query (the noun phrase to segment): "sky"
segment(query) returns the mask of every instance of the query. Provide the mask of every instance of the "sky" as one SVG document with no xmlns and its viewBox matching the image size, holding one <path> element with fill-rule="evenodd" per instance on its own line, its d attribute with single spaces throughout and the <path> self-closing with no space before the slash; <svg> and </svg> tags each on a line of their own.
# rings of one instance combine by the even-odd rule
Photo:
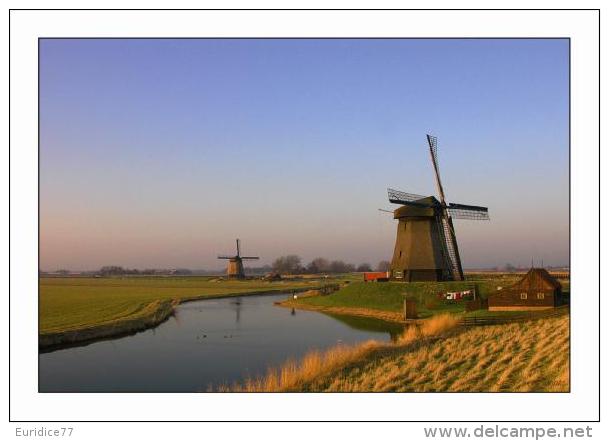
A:
<svg viewBox="0 0 609 441">
<path fill-rule="evenodd" d="M 426 195 L 437 194 L 425 134 L 438 136 L 439 165 L 447 202 L 489 206 L 490 221 L 454 221 L 464 268 L 476 268 L 537 263 L 567 265 L 569 257 L 569 84 L 567 40 L 423 40 L 310 40 L 196 39 L 192 40 L 42 39 L 40 43 L 40 269 L 92 270 L 108 264 L 135 268 L 222 268 L 216 255 L 234 252 L 234 239 L 240 237 L 244 254 L 260 256 L 259 264 L 269 264 L 280 255 L 297 254 L 306 262 L 319 256 L 360 264 L 392 259 L 397 222 L 378 209 L 398 208 L 387 201 L 386 187 Z"/>
</svg>

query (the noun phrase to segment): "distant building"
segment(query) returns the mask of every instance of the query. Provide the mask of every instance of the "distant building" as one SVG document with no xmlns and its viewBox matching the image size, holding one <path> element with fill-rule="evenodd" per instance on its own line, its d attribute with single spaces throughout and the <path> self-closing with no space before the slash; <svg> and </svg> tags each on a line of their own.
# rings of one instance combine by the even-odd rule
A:
<svg viewBox="0 0 609 441">
<path fill-rule="evenodd" d="M 389 272 L 364 272 L 364 280 L 365 282 L 378 281 L 388 281 L 389 279 Z"/>
<path fill-rule="evenodd" d="M 494 294 L 488 296 L 488 305 L 489 311 L 533 310 L 550 309 L 561 305 L 562 301 L 562 286 L 548 271 L 542 268 L 531 268 L 518 282 L 511 286 L 506 287 Z"/>
</svg>

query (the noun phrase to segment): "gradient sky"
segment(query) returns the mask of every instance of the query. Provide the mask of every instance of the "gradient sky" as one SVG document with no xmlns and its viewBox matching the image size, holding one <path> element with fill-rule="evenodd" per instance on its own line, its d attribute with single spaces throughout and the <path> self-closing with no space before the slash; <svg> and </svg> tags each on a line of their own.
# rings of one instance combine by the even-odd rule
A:
<svg viewBox="0 0 609 441">
<path fill-rule="evenodd" d="M 306 261 L 317 256 L 372 263 L 391 258 L 397 222 L 377 208 L 397 208 L 387 202 L 387 186 L 421 194 L 436 194 L 425 134 L 438 136 L 440 169 L 448 201 L 489 206 L 491 222 L 457 220 L 455 225 L 464 267 L 491 267 L 508 263 L 528 265 L 533 257 L 547 265 L 568 264 L 568 40 L 407 40 L 42 40 L 40 44 L 40 243 L 41 269 L 92 269 L 111 264 L 137 268 L 158 267 L 221 268 L 225 262 L 216 260 L 217 253 L 232 253 L 236 236 L 242 239 L 244 253 L 261 256 L 261 265 L 282 254 L 298 254 Z"/>
</svg>

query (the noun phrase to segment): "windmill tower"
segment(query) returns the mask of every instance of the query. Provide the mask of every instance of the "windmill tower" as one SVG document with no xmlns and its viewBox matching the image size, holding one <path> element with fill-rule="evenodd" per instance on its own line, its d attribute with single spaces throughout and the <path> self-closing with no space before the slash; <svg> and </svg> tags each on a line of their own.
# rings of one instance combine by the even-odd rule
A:
<svg viewBox="0 0 609 441">
<path fill-rule="evenodd" d="M 240 240 L 236 238 L 237 254 L 233 256 L 223 255 L 218 256 L 218 259 L 225 259 L 229 260 L 227 268 L 227 276 L 230 278 L 237 278 L 241 279 L 245 278 L 245 276 L 243 264 L 243 260 L 258 260 L 260 257 L 245 256 L 241 256 L 240 251 Z"/>
<path fill-rule="evenodd" d="M 488 208 L 477 206 L 447 203 L 440 177 L 437 155 L 437 137 L 426 135 L 440 200 L 433 196 L 421 196 L 388 188 L 389 202 L 403 205 L 393 212 L 394 218 L 399 220 L 395 247 L 390 269 L 392 279 L 410 281 L 463 280 L 463 272 L 452 219 L 489 220 Z"/>
</svg>

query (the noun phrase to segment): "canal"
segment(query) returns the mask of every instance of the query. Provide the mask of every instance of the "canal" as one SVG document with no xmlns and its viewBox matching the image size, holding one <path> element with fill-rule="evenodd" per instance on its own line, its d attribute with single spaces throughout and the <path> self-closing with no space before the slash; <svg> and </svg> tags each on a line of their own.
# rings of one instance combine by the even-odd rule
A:
<svg viewBox="0 0 609 441">
<path fill-rule="evenodd" d="M 129 336 L 95 342 L 84 346 L 67 348 L 39 354 L 39 392 L 205 392 L 224 384 L 229 384 L 264 374 L 270 366 L 277 366 L 289 358 L 299 358 L 312 349 L 323 349 L 340 344 L 351 344 L 368 340 L 388 341 L 400 332 L 400 326 L 373 319 L 341 316 L 332 316 L 312 311 L 294 310 L 273 304 L 288 297 L 288 293 L 249 296 L 204 300 L 185 303 L 177 307 L 174 316 L 157 327 Z"/>
</svg>

